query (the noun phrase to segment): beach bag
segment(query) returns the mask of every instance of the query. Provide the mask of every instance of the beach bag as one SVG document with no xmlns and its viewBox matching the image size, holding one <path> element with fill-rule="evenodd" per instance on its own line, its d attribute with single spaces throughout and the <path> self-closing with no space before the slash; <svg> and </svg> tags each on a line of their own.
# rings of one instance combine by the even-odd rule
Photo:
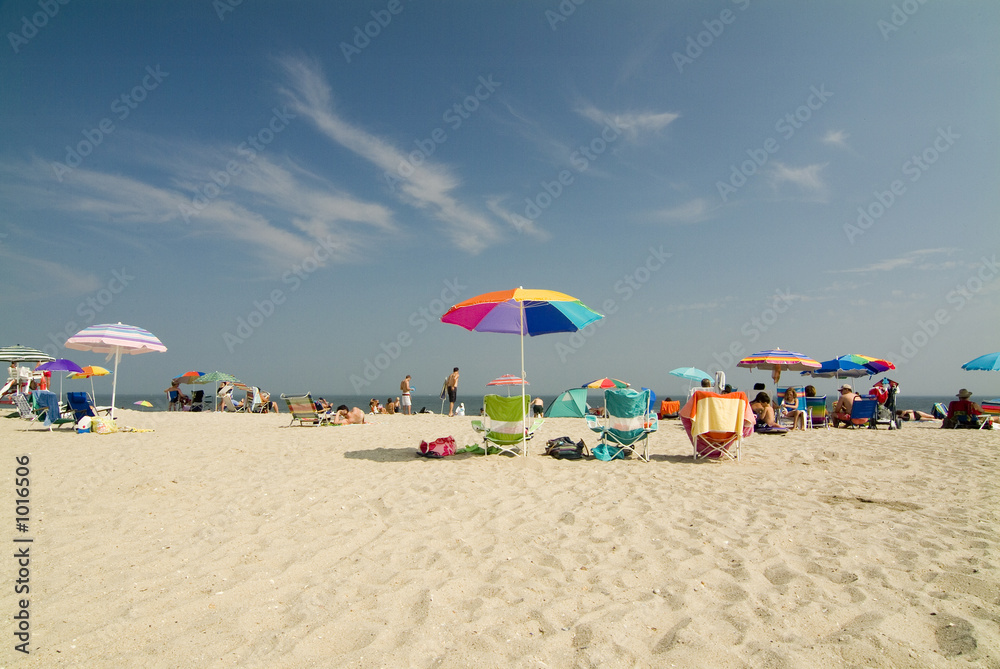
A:
<svg viewBox="0 0 1000 669">
<path fill-rule="evenodd" d="M 558 459 L 565 459 L 576 460 L 581 459 L 585 455 L 589 456 L 589 452 L 583 440 L 575 443 L 567 436 L 554 439 L 548 441 L 545 450 L 545 454 Z"/>
<path fill-rule="evenodd" d="M 592 449 L 593 456 L 599 460 L 608 461 L 615 459 L 625 459 L 625 454 L 624 449 L 606 444 L 599 444 Z"/>
<path fill-rule="evenodd" d="M 431 458 L 439 458 L 454 455 L 456 451 L 456 445 L 453 436 L 449 436 L 436 439 L 430 442 L 421 441 L 416 455 Z"/>
<path fill-rule="evenodd" d="M 100 434 L 110 434 L 118 431 L 117 424 L 112 419 L 105 417 L 100 417 L 94 416 L 91 421 L 91 431 Z"/>
</svg>

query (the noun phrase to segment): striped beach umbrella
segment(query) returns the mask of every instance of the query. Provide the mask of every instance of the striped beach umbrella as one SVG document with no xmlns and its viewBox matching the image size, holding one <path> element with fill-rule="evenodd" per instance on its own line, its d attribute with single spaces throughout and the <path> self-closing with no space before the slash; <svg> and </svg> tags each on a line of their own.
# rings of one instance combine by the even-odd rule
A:
<svg viewBox="0 0 1000 669">
<path fill-rule="evenodd" d="M 87 327 L 68 339 L 65 346 L 70 349 L 107 353 L 107 362 L 114 358 L 111 416 L 114 420 L 118 364 L 122 355 L 135 355 L 150 352 L 164 352 L 168 349 L 150 332 L 139 327 L 118 323 L 116 324 L 100 324 Z"/>
<path fill-rule="evenodd" d="M 584 384 L 580 387 L 590 389 L 610 389 L 615 388 L 620 389 L 629 387 L 630 384 L 622 380 L 604 377 Z"/>
<path fill-rule="evenodd" d="M 773 349 L 758 352 L 739 361 L 736 366 L 752 369 L 768 369 L 772 371 L 772 379 L 776 385 L 779 381 L 782 370 L 799 371 L 804 371 L 808 369 L 817 369 L 821 366 L 819 362 L 800 353 L 779 349 Z"/>
<path fill-rule="evenodd" d="M 13 345 L 0 348 L 0 362 L 14 363 L 21 362 L 45 362 L 54 360 L 54 357 L 34 348 L 20 345 Z"/>
</svg>

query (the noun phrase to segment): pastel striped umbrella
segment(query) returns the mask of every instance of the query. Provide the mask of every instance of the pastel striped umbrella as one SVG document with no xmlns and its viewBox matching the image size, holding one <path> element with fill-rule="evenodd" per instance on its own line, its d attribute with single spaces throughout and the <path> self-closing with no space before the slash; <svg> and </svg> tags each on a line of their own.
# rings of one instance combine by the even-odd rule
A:
<svg viewBox="0 0 1000 669">
<path fill-rule="evenodd" d="M 604 317 L 585 305 L 578 299 L 560 292 L 519 287 L 515 289 L 485 293 L 453 305 L 441 318 L 441 322 L 457 325 L 471 331 L 516 334 L 521 335 L 521 379 L 525 378 L 524 363 L 524 337 L 563 332 L 575 332 Z M 526 430 L 527 414 L 523 413 L 523 422 Z M 522 396 L 526 393 L 522 382 Z"/>
<path fill-rule="evenodd" d="M 776 385 L 779 381 L 782 370 L 801 371 L 809 369 L 816 369 L 821 366 L 819 362 L 800 353 L 779 349 L 773 349 L 758 352 L 739 361 L 736 366 L 748 368 L 767 369 L 772 370 L 772 379 Z"/>
<path fill-rule="evenodd" d="M 86 328 L 69 338 L 65 344 L 67 348 L 108 354 L 106 360 L 110 361 L 114 357 L 113 386 L 112 391 L 111 416 L 114 420 L 118 364 L 122 355 L 135 355 L 150 352 L 164 352 L 168 349 L 149 331 L 134 326 L 118 323 L 93 325 Z"/>
</svg>

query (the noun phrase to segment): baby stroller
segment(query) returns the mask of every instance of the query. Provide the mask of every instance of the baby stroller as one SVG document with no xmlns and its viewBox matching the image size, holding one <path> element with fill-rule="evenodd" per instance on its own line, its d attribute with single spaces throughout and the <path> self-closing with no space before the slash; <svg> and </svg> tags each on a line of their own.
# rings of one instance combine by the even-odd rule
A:
<svg viewBox="0 0 1000 669">
<path fill-rule="evenodd" d="M 875 421 L 876 425 L 883 424 L 888 425 L 888 429 L 900 429 L 901 425 L 901 420 L 896 413 L 896 396 L 898 393 L 899 384 L 891 379 L 884 378 L 872 389 L 871 394 L 876 397 L 878 404 Z"/>
</svg>

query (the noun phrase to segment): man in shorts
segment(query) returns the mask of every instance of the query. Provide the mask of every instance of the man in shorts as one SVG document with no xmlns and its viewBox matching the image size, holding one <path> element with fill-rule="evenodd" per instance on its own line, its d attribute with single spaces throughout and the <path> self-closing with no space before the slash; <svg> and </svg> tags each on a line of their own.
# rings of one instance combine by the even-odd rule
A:
<svg viewBox="0 0 1000 669">
<path fill-rule="evenodd" d="M 459 377 L 459 368 L 455 367 L 451 375 L 448 376 L 445 384 L 449 402 L 449 415 L 450 417 L 454 415 L 454 406 L 457 399 L 457 388 Z"/>
<path fill-rule="evenodd" d="M 400 383 L 401 397 L 400 412 L 407 415 L 411 415 L 412 399 L 411 395 L 412 389 L 410 383 L 411 379 L 411 375 L 406 375 L 405 379 Z"/>
</svg>

